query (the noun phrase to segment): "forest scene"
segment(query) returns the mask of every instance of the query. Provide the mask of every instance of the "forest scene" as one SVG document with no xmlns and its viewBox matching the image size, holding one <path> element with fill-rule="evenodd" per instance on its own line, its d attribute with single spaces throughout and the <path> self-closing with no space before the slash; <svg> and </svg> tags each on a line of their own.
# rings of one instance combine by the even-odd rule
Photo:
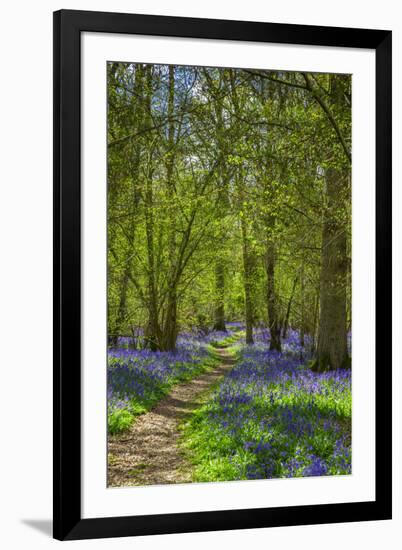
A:
<svg viewBox="0 0 402 550">
<path fill-rule="evenodd" d="M 114 62 L 107 62 L 108 175 L 107 208 L 108 227 L 108 368 L 108 487 L 341 475 L 351 474 L 352 349 L 351 304 L 351 157 L 352 75 Z"/>
</svg>

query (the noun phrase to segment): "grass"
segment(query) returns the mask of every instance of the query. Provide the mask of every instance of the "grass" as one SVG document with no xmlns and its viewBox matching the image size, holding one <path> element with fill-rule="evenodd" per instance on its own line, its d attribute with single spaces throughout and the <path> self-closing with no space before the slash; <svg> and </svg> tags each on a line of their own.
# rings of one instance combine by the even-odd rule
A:
<svg viewBox="0 0 402 550">
<path fill-rule="evenodd" d="M 194 466 L 193 480 L 198 482 L 331 475 L 343 475 L 351 472 L 351 397 L 350 374 L 342 372 L 319 375 L 313 373 L 290 354 L 279 354 L 257 349 L 241 355 L 238 363 L 218 386 L 205 402 L 182 427 L 182 445 Z"/>
<path fill-rule="evenodd" d="M 136 477 L 144 471 L 148 466 L 148 465 L 144 463 L 140 463 L 136 465 L 135 466 L 133 469 L 129 470 L 128 474 L 132 477 Z"/>
<path fill-rule="evenodd" d="M 244 335 L 244 331 L 239 331 L 229 335 L 225 338 L 221 340 L 217 341 L 211 341 L 210 344 L 213 347 L 219 349 L 223 349 L 228 348 L 232 346 L 238 341 L 240 337 Z"/>
<path fill-rule="evenodd" d="M 108 433 L 114 435 L 126 431 L 133 423 L 136 417 L 149 411 L 164 397 L 169 393 L 173 386 L 187 382 L 217 366 L 222 360 L 217 350 L 221 348 L 225 348 L 236 342 L 243 336 L 243 332 L 239 330 L 233 331 L 229 330 L 228 333 L 214 332 L 207 335 L 206 340 L 196 339 L 192 336 L 184 335 L 178 347 L 178 353 L 166 352 L 159 352 L 153 353 L 148 350 L 132 352 L 128 349 L 113 350 L 109 357 L 108 380 Z"/>
<path fill-rule="evenodd" d="M 108 417 L 108 431 L 110 435 L 118 434 L 128 430 L 132 425 L 138 416 L 145 413 L 153 408 L 162 398 L 166 396 L 175 385 L 185 383 L 202 374 L 216 367 L 220 363 L 221 359 L 212 346 L 206 346 L 208 354 L 201 363 L 197 364 L 198 365 L 182 363 L 174 376 L 169 377 L 167 381 L 163 381 L 152 379 L 151 383 L 145 385 L 145 389 L 141 393 L 134 391 L 125 399 L 124 408 L 109 408 Z M 131 376 L 128 370 L 127 376 Z"/>
</svg>

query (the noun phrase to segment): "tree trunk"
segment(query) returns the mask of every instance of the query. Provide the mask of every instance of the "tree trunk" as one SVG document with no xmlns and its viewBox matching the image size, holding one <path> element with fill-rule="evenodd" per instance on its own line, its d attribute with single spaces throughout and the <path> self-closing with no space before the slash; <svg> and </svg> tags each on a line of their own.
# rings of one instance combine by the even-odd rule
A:
<svg viewBox="0 0 402 550">
<path fill-rule="evenodd" d="M 222 331 L 226 331 L 225 320 L 225 311 L 224 300 L 225 286 L 224 265 L 222 260 L 219 257 L 216 262 L 215 269 L 215 288 L 216 296 L 215 319 L 214 330 Z"/>
<path fill-rule="evenodd" d="M 122 332 L 124 325 L 127 320 L 127 296 L 129 288 L 130 275 L 132 268 L 132 251 L 135 245 L 135 215 L 140 199 L 139 184 L 138 180 L 139 176 L 139 170 L 141 147 L 138 140 L 133 148 L 131 163 L 131 185 L 132 205 L 129 206 L 132 212 L 129 218 L 127 231 L 125 232 L 126 242 L 126 247 L 124 257 L 124 267 L 120 282 L 118 311 L 116 316 L 110 340 L 112 345 L 117 345 L 118 339 Z M 135 74 L 134 87 L 134 95 L 139 98 L 135 111 L 134 122 L 134 126 L 137 130 L 142 127 L 143 119 L 143 71 L 141 66 L 137 66 Z M 118 64 L 114 64 L 114 70 L 116 70 Z"/>
<path fill-rule="evenodd" d="M 300 273 L 300 310 L 301 308 L 300 315 L 301 320 L 300 323 L 300 343 L 301 347 L 305 348 L 305 332 L 306 328 L 305 315 L 305 290 L 304 267 L 304 256 L 302 262 Z"/>
<path fill-rule="evenodd" d="M 177 302 L 176 273 L 177 268 L 176 261 L 176 221 L 175 198 L 176 190 L 173 176 L 175 139 L 175 130 L 173 118 L 174 114 L 175 84 L 175 68 L 172 64 L 169 68 L 168 95 L 168 133 L 166 163 L 166 176 L 167 192 L 169 199 L 169 235 L 168 239 L 169 259 L 169 288 L 161 345 L 161 349 L 165 351 L 174 351 L 176 347 L 177 331 Z"/>
<path fill-rule="evenodd" d="M 287 332 L 289 327 L 289 323 L 291 308 L 294 296 L 298 278 L 297 279 L 297 275 L 294 280 L 291 293 L 289 299 L 287 307 L 286 314 L 284 322 L 282 335 L 283 339 L 287 339 Z"/>
<path fill-rule="evenodd" d="M 246 341 L 246 344 L 254 344 L 253 335 L 253 323 L 254 313 L 253 308 L 252 285 L 253 265 L 250 248 L 249 241 L 247 223 L 245 217 L 245 212 L 242 212 L 241 221 L 242 244 L 243 266 L 244 294 L 245 302 Z"/>
<path fill-rule="evenodd" d="M 229 179 L 226 161 L 228 152 L 228 147 L 223 116 L 223 106 L 222 101 L 213 101 L 213 103 L 216 120 L 215 131 L 215 137 L 220 165 L 220 169 L 217 178 L 218 191 L 217 204 L 219 214 L 218 241 L 220 249 L 215 261 L 215 299 L 214 322 L 214 330 L 226 331 L 225 320 L 225 258 L 223 253 L 226 241 L 226 218 L 230 207 L 229 196 Z M 208 80 L 211 92 L 215 95 L 216 91 L 210 78 Z"/>
<path fill-rule="evenodd" d="M 268 235 L 268 239 L 266 253 L 266 264 L 267 286 L 267 307 L 270 335 L 270 350 L 274 350 L 281 351 L 280 324 L 278 317 L 276 293 L 275 292 L 275 245 L 270 235 Z"/>
<path fill-rule="evenodd" d="M 167 306 L 166 311 L 166 315 L 163 333 L 161 338 L 160 347 L 161 351 L 174 351 L 176 348 L 176 343 L 178 331 L 177 328 L 177 293 L 175 289 L 173 289 L 169 294 Z"/>
<path fill-rule="evenodd" d="M 154 228 L 152 209 L 153 205 L 152 182 L 148 176 L 146 184 L 146 228 L 147 248 L 148 270 L 148 286 L 147 293 L 148 315 L 148 323 L 145 336 L 145 340 L 149 348 L 154 352 L 158 349 L 160 341 L 160 332 L 158 318 L 158 309 L 157 292 L 155 278 L 155 265 L 154 238 L 153 234 Z"/>
<path fill-rule="evenodd" d="M 145 224 L 147 248 L 147 292 L 148 322 L 145 333 L 145 341 L 147 345 L 153 352 L 159 348 L 161 337 L 158 315 L 158 296 L 156 284 L 155 254 L 154 243 L 154 215 L 153 211 L 154 207 L 153 190 L 153 173 L 152 158 L 150 157 L 148 162 L 145 186 Z M 146 80 L 147 86 L 146 109 L 147 114 L 146 123 L 150 125 L 151 115 L 152 83 L 152 74 L 150 66 L 146 66 Z"/>
<path fill-rule="evenodd" d="M 349 360 L 347 352 L 346 307 L 347 263 L 346 253 L 347 239 L 344 224 L 338 220 L 339 197 L 343 195 L 343 189 L 347 182 L 345 176 L 339 171 L 333 168 L 328 168 L 326 175 L 326 184 L 327 206 L 323 223 L 320 284 L 320 314 L 317 355 L 313 368 L 320 372 L 349 367 Z"/>
<path fill-rule="evenodd" d="M 317 326 L 319 307 L 320 299 L 320 295 L 319 290 L 316 295 L 314 309 L 313 328 L 311 344 L 311 353 L 315 353 L 316 349 L 317 335 L 317 331 L 318 327 Z"/>
<path fill-rule="evenodd" d="M 245 241 L 246 239 L 243 233 L 243 256 L 244 278 L 245 311 L 246 331 L 246 344 L 254 344 L 253 335 L 253 313 L 252 292 L 251 269 L 251 259 L 248 251 L 248 247 Z"/>
</svg>

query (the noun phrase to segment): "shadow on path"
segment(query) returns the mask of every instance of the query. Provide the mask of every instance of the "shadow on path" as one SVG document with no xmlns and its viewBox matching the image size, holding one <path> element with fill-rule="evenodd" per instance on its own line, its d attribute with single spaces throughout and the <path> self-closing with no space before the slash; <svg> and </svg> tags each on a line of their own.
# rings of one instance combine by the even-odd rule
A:
<svg viewBox="0 0 402 550">
<path fill-rule="evenodd" d="M 178 446 L 178 441 L 181 434 L 178 427 L 192 412 L 202 404 L 202 398 L 235 363 L 235 359 L 226 348 L 218 348 L 214 351 L 220 356 L 221 362 L 217 367 L 185 384 L 179 385 L 173 388 L 171 393 L 160 401 L 152 410 L 137 418 L 135 423 L 128 432 L 109 438 L 108 447 L 108 487 L 116 487 L 138 485 L 156 485 L 176 483 L 185 483 L 191 481 L 191 466 L 185 459 Z"/>
</svg>

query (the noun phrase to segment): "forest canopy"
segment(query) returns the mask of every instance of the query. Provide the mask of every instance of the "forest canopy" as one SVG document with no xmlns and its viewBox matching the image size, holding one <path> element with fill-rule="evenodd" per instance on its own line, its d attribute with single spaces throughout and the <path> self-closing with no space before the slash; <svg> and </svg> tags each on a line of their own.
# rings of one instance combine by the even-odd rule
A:
<svg viewBox="0 0 402 550">
<path fill-rule="evenodd" d="M 120 336 L 131 336 L 132 345 L 156 351 L 175 351 L 179 332 L 226 330 L 228 323 L 245 322 L 246 343 L 252 345 L 256 328 L 269 328 L 271 350 L 279 350 L 290 328 L 298 331 L 300 342 L 313 357 L 312 368 L 321 372 L 350 366 L 347 341 L 351 323 L 351 75 L 109 62 L 107 66 L 108 122 L 108 342 L 113 347 Z"/>
</svg>

